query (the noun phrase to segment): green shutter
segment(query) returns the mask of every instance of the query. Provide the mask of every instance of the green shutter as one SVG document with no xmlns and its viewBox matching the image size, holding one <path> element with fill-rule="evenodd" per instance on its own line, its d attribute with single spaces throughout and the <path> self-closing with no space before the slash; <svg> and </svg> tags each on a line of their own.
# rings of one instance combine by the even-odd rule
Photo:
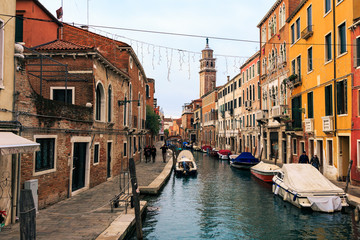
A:
<svg viewBox="0 0 360 240">
<path fill-rule="evenodd" d="M 325 115 L 328 116 L 332 115 L 332 85 L 330 85 L 325 87 Z"/>
<path fill-rule="evenodd" d="M 23 16 L 21 15 L 17 15 L 15 23 L 15 42 L 23 42 Z"/>
<path fill-rule="evenodd" d="M 309 92 L 307 95 L 308 99 L 308 118 L 312 118 L 314 117 L 313 112 L 313 92 Z"/>
</svg>

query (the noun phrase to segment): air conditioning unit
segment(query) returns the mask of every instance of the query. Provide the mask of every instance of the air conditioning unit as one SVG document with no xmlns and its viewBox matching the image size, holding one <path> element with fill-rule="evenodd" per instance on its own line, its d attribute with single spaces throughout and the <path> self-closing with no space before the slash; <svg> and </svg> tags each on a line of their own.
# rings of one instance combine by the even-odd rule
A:
<svg viewBox="0 0 360 240">
<path fill-rule="evenodd" d="M 32 179 L 34 180 L 29 180 L 24 182 L 24 188 L 26 189 L 30 189 L 32 192 L 32 194 L 35 206 L 36 212 L 37 214 L 38 212 L 38 179 Z"/>
</svg>

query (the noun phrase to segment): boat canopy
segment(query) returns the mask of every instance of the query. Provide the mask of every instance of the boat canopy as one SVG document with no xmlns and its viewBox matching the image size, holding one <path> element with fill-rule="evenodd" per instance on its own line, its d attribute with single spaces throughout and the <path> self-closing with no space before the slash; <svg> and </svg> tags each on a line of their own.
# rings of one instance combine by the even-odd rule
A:
<svg viewBox="0 0 360 240">
<path fill-rule="evenodd" d="M 238 157 L 234 159 L 234 161 L 247 162 L 258 162 L 259 160 L 253 156 L 250 152 L 242 152 Z"/>
<path fill-rule="evenodd" d="M 283 179 L 284 184 L 286 184 L 290 189 L 294 191 L 298 194 L 315 194 L 313 195 L 320 194 L 344 194 L 344 191 L 340 188 L 336 186 L 320 173 L 316 168 L 309 164 L 284 164 L 281 170 L 284 174 Z"/>
<path fill-rule="evenodd" d="M 280 169 L 280 167 L 276 165 L 272 164 L 265 163 L 261 161 L 261 162 L 256 165 L 250 168 L 258 171 L 267 172 L 274 172 L 272 171 L 276 170 Z"/>
<path fill-rule="evenodd" d="M 219 154 L 226 155 L 230 155 L 231 153 L 231 151 L 226 149 L 222 149 L 218 151 Z"/>
<path fill-rule="evenodd" d="M 192 151 L 186 150 L 182 150 L 179 154 L 177 160 L 177 162 L 180 162 L 186 160 L 184 159 L 189 159 L 190 161 L 194 161 L 194 158 L 192 153 L 190 152 Z"/>
</svg>

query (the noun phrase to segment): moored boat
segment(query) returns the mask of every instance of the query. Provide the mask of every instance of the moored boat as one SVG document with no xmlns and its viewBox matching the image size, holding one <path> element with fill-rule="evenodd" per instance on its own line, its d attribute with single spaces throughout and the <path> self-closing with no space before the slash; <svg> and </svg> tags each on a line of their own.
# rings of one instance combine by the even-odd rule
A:
<svg viewBox="0 0 360 240">
<path fill-rule="evenodd" d="M 273 178 L 273 193 L 283 198 L 284 201 L 287 201 L 300 208 L 310 208 L 315 211 L 328 212 L 340 211 L 344 207 L 348 206 L 346 195 L 343 190 L 332 183 L 315 168 L 309 164 L 284 164 L 281 169 L 277 171 L 276 175 Z"/>
<path fill-rule="evenodd" d="M 193 145 L 193 150 L 197 151 L 201 151 L 201 147 L 196 145 Z"/>
<path fill-rule="evenodd" d="M 268 182 L 272 182 L 272 180 L 275 174 L 276 174 L 276 170 L 279 170 L 280 168 L 279 166 L 272 164 L 265 163 L 261 161 L 261 162 L 250 168 L 252 174 L 256 177 L 263 181 Z"/>
<path fill-rule="evenodd" d="M 197 173 L 197 166 L 195 162 L 195 160 L 192 153 L 188 150 L 182 150 L 178 156 L 175 168 L 175 174 L 179 176 L 184 175 L 196 175 Z"/>
<path fill-rule="evenodd" d="M 212 150 L 212 147 L 208 145 L 204 145 L 203 147 L 202 145 L 202 152 L 207 153 L 207 152 Z"/>
<path fill-rule="evenodd" d="M 218 153 L 219 159 L 226 160 L 228 160 L 230 155 L 231 155 L 231 151 L 226 149 L 222 149 L 218 151 Z"/>
<path fill-rule="evenodd" d="M 253 156 L 250 152 L 242 152 L 237 158 L 233 159 L 230 160 L 230 166 L 237 168 L 244 169 L 251 169 L 249 168 L 259 163 L 259 160 Z"/>
</svg>

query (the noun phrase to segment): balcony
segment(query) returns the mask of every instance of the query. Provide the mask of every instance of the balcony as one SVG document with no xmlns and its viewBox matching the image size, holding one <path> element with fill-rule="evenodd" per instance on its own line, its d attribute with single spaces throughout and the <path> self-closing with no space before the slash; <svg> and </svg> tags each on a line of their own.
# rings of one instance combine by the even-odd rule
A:
<svg viewBox="0 0 360 240">
<path fill-rule="evenodd" d="M 285 78 L 285 83 L 287 84 L 290 89 L 296 88 L 296 87 L 301 85 L 301 76 L 300 76 L 297 74 L 294 74 L 290 75 L 286 80 Z"/>
<path fill-rule="evenodd" d="M 313 25 L 310 25 L 306 27 L 301 33 L 301 38 L 302 38 L 306 40 L 312 36 L 313 34 Z"/>
<path fill-rule="evenodd" d="M 308 133 L 312 133 L 314 130 L 314 125 L 313 121 L 315 120 L 312 119 L 305 119 L 304 122 L 305 128 L 305 132 Z"/>
<path fill-rule="evenodd" d="M 281 121 L 285 121 L 286 119 L 290 119 L 290 115 L 289 112 L 290 112 L 287 105 L 279 105 L 272 107 L 271 111 L 271 115 L 274 119 L 280 123 Z"/>
<path fill-rule="evenodd" d="M 265 123 L 268 119 L 269 115 L 268 117 L 269 113 L 268 115 L 268 110 L 260 110 L 255 113 L 256 117 L 256 120 L 261 123 Z"/>
<path fill-rule="evenodd" d="M 323 132 L 327 133 L 328 132 L 332 132 L 334 131 L 333 122 L 333 116 L 324 116 L 323 118 L 322 116 L 323 128 Z"/>
</svg>

